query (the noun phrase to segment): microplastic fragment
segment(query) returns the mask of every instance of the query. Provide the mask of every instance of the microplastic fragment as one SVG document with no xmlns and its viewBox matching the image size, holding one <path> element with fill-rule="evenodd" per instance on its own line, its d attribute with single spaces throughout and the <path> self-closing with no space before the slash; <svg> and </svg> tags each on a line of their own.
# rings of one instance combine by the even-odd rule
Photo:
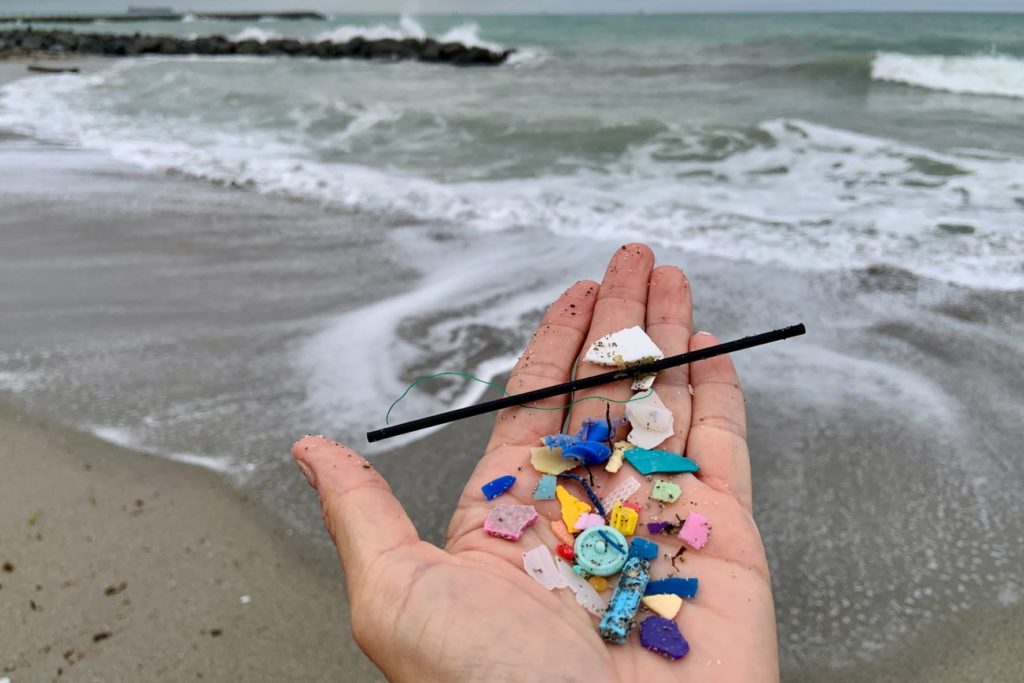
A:
<svg viewBox="0 0 1024 683">
<path fill-rule="evenodd" d="M 626 451 L 625 456 L 627 460 L 640 474 L 698 472 L 699 468 L 695 462 L 684 456 L 666 451 L 660 450 L 650 450 L 642 448 L 634 448 Z"/>
<path fill-rule="evenodd" d="M 568 544 L 559 544 L 556 549 L 557 554 L 562 558 L 570 562 L 575 561 L 575 555 L 573 546 Z"/>
<path fill-rule="evenodd" d="M 485 497 L 488 501 L 492 500 L 506 492 L 513 486 L 516 481 L 516 477 L 512 475 L 504 475 L 493 480 L 483 485 L 481 489 Z"/>
<path fill-rule="evenodd" d="M 560 559 L 556 561 L 569 589 L 573 592 L 578 603 L 596 616 L 601 616 L 605 613 L 606 604 L 586 579 L 579 575 L 566 563 Z"/>
<path fill-rule="evenodd" d="M 548 447 L 563 449 L 580 442 L 577 436 L 561 433 L 542 436 L 542 444 Z"/>
<path fill-rule="evenodd" d="M 563 458 L 573 458 L 587 465 L 593 465 L 602 464 L 607 461 L 611 454 L 611 450 L 606 444 L 596 441 L 583 441 L 562 450 L 562 454 Z"/>
<path fill-rule="evenodd" d="M 575 467 L 579 463 L 562 458 L 562 448 L 551 448 L 544 446 L 531 448 L 531 464 L 537 471 L 546 474 L 559 474 Z"/>
<path fill-rule="evenodd" d="M 601 500 L 603 508 L 609 509 L 613 507 L 615 503 L 622 502 L 626 500 L 641 488 L 641 482 L 634 477 L 630 476 L 617 485 L 611 492 Z"/>
<path fill-rule="evenodd" d="M 574 544 L 575 538 L 569 531 L 562 520 L 550 521 L 550 528 L 557 539 L 562 543 L 570 545 Z"/>
<path fill-rule="evenodd" d="M 672 503 L 678 500 L 681 494 L 681 489 L 679 485 L 673 482 L 665 480 L 656 480 L 650 498 L 654 500 L 668 503 Z"/>
<path fill-rule="evenodd" d="M 646 523 L 648 531 L 651 535 L 655 535 L 665 533 L 667 529 L 669 529 L 674 526 L 672 523 L 663 521 L 659 521 L 655 522 L 650 522 Z"/>
<path fill-rule="evenodd" d="M 694 598 L 697 593 L 699 583 L 697 578 L 669 577 L 650 581 L 645 591 L 645 595 L 670 594 L 676 595 L 682 598 Z"/>
<path fill-rule="evenodd" d="M 674 621 L 660 616 L 655 615 L 647 618 L 640 624 L 640 634 L 641 644 L 646 648 L 670 659 L 677 660 L 682 658 L 689 652 L 689 645 L 682 635 Z"/>
<path fill-rule="evenodd" d="M 617 441 L 614 445 L 611 455 L 605 466 L 605 470 L 611 473 L 615 473 L 620 470 L 624 462 L 624 452 L 634 446 L 627 441 Z"/>
<path fill-rule="evenodd" d="M 493 508 L 484 522 L 484 531 L 490 535 L 518 542 L 526 528 L 533 524 L 538 519 L 538 513 L 532 505 L 501 504 Z"/>
<path fill-rule="evenodd" d="M 634 326 L 604 336 L 594 342 L 589 348 L 584 357 L 586 361 L 601 365 L 612 366 L 617 366 L 621 363 L 629 364 L 648 359 L 657 360 L 664 358 L 664 354 L 648 335 L 638 326 Z"/>
<path fill-rule="evenodd" d="M 548 474 L 541 477 L 534 491 L 533 498 L 536 500 L 553 500 L 555 497 L 555 489 L 557 482 L 556 476 Z"/>
<path fill-rule="evenodd" d="M 601 515 L 594 513 L 583 513 L 578 519 L 574 527 L 574 531 L 581 531 L 594 526 L 600 526 L 605 525 L 605 520 Z"/>
<path fill-rule="evenodd" d="M 624 507 L 629 508 L 635 511 L 639 514 L 643 510 L 640 504 L 633 501 L 628 501 L 628 500 L 621 503 Z"/>
<path fill-rule="evenodd" d="M 587 580 L 590 585 L 599 593 L 608 589 L 608 579 L 602 576 L 590 576 Z"/>
<path fill-rule="evenodd" d="M 568 587 L 565 579 L 555 563 L 551 553 L 545 545 L 539 545 L 523 554 L 523 563 L 526 573 L 547 589 L 551 590 L 555 588 Z"/>
<path fill-rule="evenodd" d="M 599 632 L 605 641 L 621 644 L 625 642 L 629 631 L 632 627 L 635 615 L 639 607 L 643 592 L 649 579 L 649 562 L 637 557 L 629 558 L 623 568 L 617 585 L 610 599 L 606 612 L 599 625 Z"/>
<path fill-rule="evenodd" d="M 626 536 L 634 535 L 638 521 L 638 515 L 637 511 L 620 503 L 616 503 L 612 509 L 610 517 L 610 526 Z"/>
<path fill-rule="evenodd" d="M 632 428 L 626 439 L 631 443 L 642 448 L 655 448 L 673 434 L 674 424 L 674 415 L 665 405 L 654 390 L 635 394 L 626 405 L 625 415 Z"/>
<path fill-rule="evenodd" d="M 637 537 L 631 540 L 629 554 L 630 557 L 636 556 L 646 560 L 653 560 L 657 558 L 659 548 L 658 544 L 652 542 L 640 537 Z"/>
<path fill-rule="evenodd" d="M 581 514 L 592 511 L 592 507 L 588 504 L 572 495 L 565 487 L 558 485 L 556 488 L 556 496 L 560 503 L 562 519 L 567 529 L 574 529 L 577 520 Z"/>
<path fill-rule="evenodd" d="M 610 433 L 608 421 L 602 418 L 597 418 L 589 417 L 585 418 L 577 434 L 577 438 L 581 441 L 591 441 L 604 442 L 609 439 Z"/>
<path fill-rule="evenodd" d="M 710 530 L 710 524 L 709 519 L 697 512 L 691 512 L 687 517 L 682 526 L 678 535 L 679 539 L 694 548 L 699 549 L 705 546 L 708 541 Z"/>
<path fill-rule="evenodd" d="M 642 600 L 643 605 L 655 613 L 667 619 L 674 619 L 678 613 L 682 605 L 683 599 L 677 595 L 671 594 L 657 594 L 653 595 L 645 595 Z"/>
<path fill-rule="evenodd" d="M 645 392 L 651 389 L 656 378 L 656 373 L 654 374 L 642 375 L 634 379 L 631 386 L 631 390 L 636 392 L 640 391 Z"/>
<path fill-rule="evenodd" d="M 601 526 L 588 529 L 579 535 L 575 542 L 575 560 L 578 566 L 589 575 L 609 576 L 618 572 L 623 566 L 627 560 L 628 544 L 622 534 L 607 526 Z"/>
</svg>

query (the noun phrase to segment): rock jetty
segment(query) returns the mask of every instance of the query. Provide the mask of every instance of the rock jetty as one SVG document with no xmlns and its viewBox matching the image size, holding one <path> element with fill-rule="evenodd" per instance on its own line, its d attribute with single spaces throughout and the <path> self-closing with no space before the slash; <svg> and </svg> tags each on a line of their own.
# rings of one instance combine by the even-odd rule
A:
<svg viewBox="0 0 1024 683">
<path fill-rule="evenodd" d="M 63 30 L 40 31 L 31 29 L 0 31 L 0 57 L 36 55 L 56 56 L 65 55 L 92 55 L 118 57 L 148 55 L 197 55 L 218 56 L 229 55 L 284 56 L 330 59 L 352 58 L 393 61 L 400 60 L 445 63 L 461 66 L 495 66 L 504 63 L 513 50 L 497 52 L 456 42 L 442 43 L 432 39 L 382 39 L 372 40 L 356 37 L 344 42 L 321 41 L 305 42 L 296 39 L 250 40 L 232 41 L 221 35 L 187 38 L 163 35 L 129 34 L 81 33 Z"/>
</svg>

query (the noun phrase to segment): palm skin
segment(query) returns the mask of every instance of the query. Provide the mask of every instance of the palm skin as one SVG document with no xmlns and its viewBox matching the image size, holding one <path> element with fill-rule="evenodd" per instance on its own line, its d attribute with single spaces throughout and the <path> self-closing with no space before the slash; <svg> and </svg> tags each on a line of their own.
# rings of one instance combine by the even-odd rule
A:
<svg viewBox="0 0 1024 683">
<path fill-rule="evenodd" d="M 682 661 L 669 661 L 641 647 L 634 633 L 624 646 L 604 643 L 592 618 L 566 589 L 547 591 L 522 570 L 522 553 L 540 544 L 553 549 L 557 543 L 548 521 L 561 518 L 557 502 L 531 500 L 536 479 L 528 451 L 543 435 L 561 431 L 565 414 L 519 407 L 500 412 L 486 450 L 460 497 L 442 549 L 422 541 L 382 477 L 353 450 L 322 437 L 305 437 L 292 448 L 298 465 L 320 496 L 325 524 L 336 544 L 347 581 L 353 633 L 359 645 L 391 681 L 775 681 L 779 678 L 774 611 L 766 557 L 751 511 L 751 487 L 742 394 L 730 359 L 719 357 L 660 373 L 654 387 L 675 416 L 675 434 L 659 448 L 687 454 L 701 466 L 700 474 L 674 477 L 684 492 L 676 504 L 646 507 L 640 522 L 700 511 L 713 523 L 712 540 L 700 551 L 688 550 L 674 572 L 670 558 L 681 545 L 673 536 L 656 536 L 661 555 L 652 564 L 652 579 L 672 574 L 699 577 L 701 587 L 696 599 L 686 601 L 675 620 L 692 648 Z M 681 270 L 670 266 L 655 267 L 653 254 L 645 245 L 629 244 L 614 253 L 601 284 L 585 281 L 574 284 L 551 306 L 509 378 L 507 391 L 516 394 L 568 380 L 578 357 L 597 337 L 639 324 L 668 356 L 718 343 L 707 332 L 691 336 L 692 312 L 689 286 Z M 498 502 L 533 504 L 541 518 L 515 543 L 485 535 L 482 521 Z M 520 477 L 516 485 L 497 502 L 485 501 L 480 486 L 509 472 Z M 596 399 L 577 404 L 568 422 L 572 434 L 587 415 L 604 417 L 606 402 Z M 615 476 L 594 468 L 599 496 L 635 472 L 627 465 Z M 627 381 L 574 396 L 599 395 L 621 400 L 632 395 Z M 632 499 L 646 503 L 653 483 L 642 478 L 644 486 Z M 580 361 L 577 377 L 607 370 Z M 540 403 L 554 407 L 566 401 L 562 396 Z M 623 405 L 611 404 L 612 416 L 622 415 Z"/>
</svg>

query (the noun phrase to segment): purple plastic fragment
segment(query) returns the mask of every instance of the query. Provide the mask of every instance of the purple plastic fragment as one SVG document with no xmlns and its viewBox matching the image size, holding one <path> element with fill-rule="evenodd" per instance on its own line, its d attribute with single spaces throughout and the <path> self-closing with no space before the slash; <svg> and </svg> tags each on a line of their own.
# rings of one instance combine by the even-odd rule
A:
<svg viewBox="0 0 1024 683">
<path fill-rule="evenodd" d="M 674 526 L 669 522 L 660 521 L 658 522 L 647 522 L 646 525 L 649 533 L 653 535 L 664 533 L 669 527 Z"/>
<path fill-rule="evenodd" d="M 516 477 L 512 475 L 504 475 L 493 480 L 483 485 L 481 489 L 486 499 L 489 501 L 501 495 L 510 489 L 516 481 Z"/>
<path fill-rule="evenodd" d="M 647 618 L 640 624 L 640 636 L 641 644 L 646 648 L 670 659 L 677 660 L 682 658 L 689 652 L 689 645 L 679 630 L 675 622 L 660 616 L 655 615 Z"/>
</svg>

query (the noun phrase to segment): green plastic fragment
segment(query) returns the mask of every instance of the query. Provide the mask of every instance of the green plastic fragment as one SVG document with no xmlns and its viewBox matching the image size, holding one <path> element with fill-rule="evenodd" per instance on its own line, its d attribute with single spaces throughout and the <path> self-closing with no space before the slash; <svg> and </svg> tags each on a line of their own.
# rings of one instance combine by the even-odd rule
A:
<svg viewBox="0 0 1024 683">
<path fill-rule="evenodd" d="M 700 469 L 695 462 L 681 455 L 662 450 L 646 449 L 634 447 L 625 452 L 625 458 L 638 472 L 645 475 L 659 473 L 691 473 L 696 472 Z"/>
<path fill-rule="evenodd" d="M 678 500 L 681 494 L 681 489 L 679 485 L 666 480 L 657 480 L 654 485 L 650 498 L 654 500 L 668 503 L 672 503 Z"/>
</svg>

